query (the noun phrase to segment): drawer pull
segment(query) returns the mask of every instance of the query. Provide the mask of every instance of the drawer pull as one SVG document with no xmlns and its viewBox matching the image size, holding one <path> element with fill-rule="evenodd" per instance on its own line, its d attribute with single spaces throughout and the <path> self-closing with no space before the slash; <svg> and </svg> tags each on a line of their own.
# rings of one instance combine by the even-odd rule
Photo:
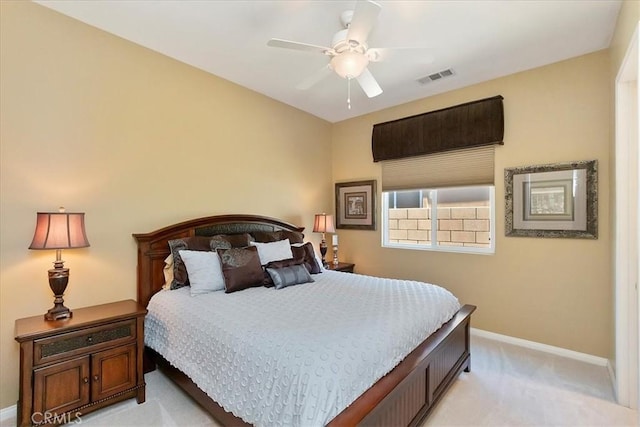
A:
<svg viewBox="0 0 640 427">
<path fill-rule="evenodd" d="M 92 336 L 88 336 L 86 341 L 87 341 L 88 344 L 92 344 L 93 342 L 93 338 Z"/>
</svg>

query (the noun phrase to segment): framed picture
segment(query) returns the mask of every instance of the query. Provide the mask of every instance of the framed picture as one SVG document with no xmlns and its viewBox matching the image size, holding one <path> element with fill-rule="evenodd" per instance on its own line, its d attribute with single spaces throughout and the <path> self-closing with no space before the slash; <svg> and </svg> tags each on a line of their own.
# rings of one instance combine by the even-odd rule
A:
<svg viewBox="0 0 640 427">
<path fill-rule="evenodd" d="M 352 229 L 375 230 L 376 226 L 375 216 L 376 210 L 376 180 L 370 180 L 335 184 L 336 210 L 336 228 L 341 229 Z"/>
<path fill-rule="evenodd" d="M 581 238 L 596 239 L 598 226 L 597 221 L 597 160 L 575 162 L 505 169 L 505 235 L 512 236 L 565 238 Z"/>
</svg>

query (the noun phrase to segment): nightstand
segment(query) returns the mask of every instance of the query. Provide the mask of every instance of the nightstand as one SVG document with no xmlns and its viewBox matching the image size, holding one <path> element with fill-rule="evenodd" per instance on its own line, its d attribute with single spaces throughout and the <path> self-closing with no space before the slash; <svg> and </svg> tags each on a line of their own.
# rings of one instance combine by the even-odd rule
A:
<svg viewBox="0 0 640 427">
<path fill-rule="evenodd" d="M 331 261 L 324 267 L 329 270 L 353 273 L 354 271 L 355 264 L 351 263 L 347 263 L 339 262 L 338 265 L 334 265 L 332 261 Z"/>
<path fill-rule="evenodd" d="M 20 370 L 19 399 L 17 407 L 17 425 L 28 426 L 34 424 L 57 424 L 78 422 L 81 416 L 97 409 L 135 396 L 139 404 L 145 402 L 145 385 L 143 373 L 144 320 L 147 310 L 132 299 L 118 302 L 77 309 L 73 310 L 73 318 L 55 321 L 45 321 L 42 315 L 15 320 L 15 338 L 20 344 Z"/>
</svg>

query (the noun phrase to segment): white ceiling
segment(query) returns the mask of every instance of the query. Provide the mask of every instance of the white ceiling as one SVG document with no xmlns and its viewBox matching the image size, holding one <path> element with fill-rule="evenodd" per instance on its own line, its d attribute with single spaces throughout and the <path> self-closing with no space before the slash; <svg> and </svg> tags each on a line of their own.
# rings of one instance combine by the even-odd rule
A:
<svg viewBox="0 0 640 427">
<path fill-rule="evenodd" d="M 400 53 L 386 61 L 369 64 L 369 68 L 385 92 L 369 100 L 354 81 L 352 85 L 352 110 L 346 109 L 347 82 L 334 73 L 307 91 L 296 90 L 296 85 L 328 63 L 328 58 L 320 54 L 267 47 L 269 38 L 279 38 L 330 47 L 332 35 L 342 28 L 339 17 L 342 11 L 355 8 L 355 0 L 232 1 L 212 0 L 116 0 L 52 1 L 43 0 L 38 3 L 89 24 L 332 122 L 338 121 L 516 72 L 533 68 L 609 47 L 621 3 L 617 0 L 459 1 L 379 1 L 382 7 L 377 24 L 369 35 L 368 47 L 428 47 L 433 49 L 422 55 Z M 415 80 L 450 67 L 456 74 L 452 77 L 423 85 Z"/>
</svg>

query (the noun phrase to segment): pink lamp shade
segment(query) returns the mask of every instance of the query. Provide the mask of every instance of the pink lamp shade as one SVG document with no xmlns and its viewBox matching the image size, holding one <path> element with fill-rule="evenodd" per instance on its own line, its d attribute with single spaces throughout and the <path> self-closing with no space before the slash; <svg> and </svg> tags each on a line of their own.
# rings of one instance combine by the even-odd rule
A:
<svg viewBox="0 0 640 427">
<path fill-rule="evenodd" d="M 313 232 L 330 233 L 335 233 L 335 228 L 334 224 L 333 215 L 329 215 L 322 213 L 324 214 L 316 214 L 314 222 Z"/>
<path fill-rule="evenodd" d="M 48 249 L 64 249 L 81 248 L 90 246 L 86 235 L 84 217 L 85 213 L 55 212 L 38 212 L 35 233 L 29 249 L 41 250 Z"/>
</svg>

